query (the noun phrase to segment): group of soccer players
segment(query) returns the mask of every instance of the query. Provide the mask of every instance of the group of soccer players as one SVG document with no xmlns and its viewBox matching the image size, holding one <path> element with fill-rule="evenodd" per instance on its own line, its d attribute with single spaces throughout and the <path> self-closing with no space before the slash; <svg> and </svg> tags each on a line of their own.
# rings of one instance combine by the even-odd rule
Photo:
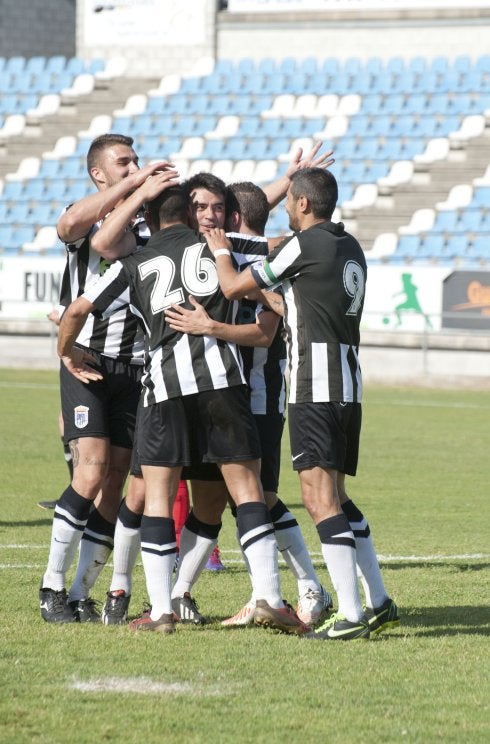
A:
<svg viewBox="0 0 490 744">
<path fill-rule="evenodd" d="M 87 168 L 98 192 L 66 208 L 57 225 L 68 255 L 61 295 L 62 316 L 58 342 L 64 435 L 73 457 L 73 479 L 56 503 L 48 565 L 40 587 L 41 616 L 49 622 L 97 621 L 101 620 L 89 593 L 114 546 L 114 572 L 101 619 L 108 624 L 126 622 L 131 594 L 131 574 L 140 546 L 151 609 L 130 623 L 131 630 L 174 633 L 176 622 L 205 622 L 190 593 L 217 542 L 223 511 L 229 501 L 237 524 L 237 534 L 252 585 L 251 600 L 223 625 L 259 624 L 318 640 L 363 638 L 399 623 L 397 607 L 385 590 L 366 519 L 345 492 L 345 474 L 355 475 L 361 423 L 362 382 L 358 358 L 359 332 L 366 278 L 366 262 L 357 241 L 331 220 L 337 199 L 337 184 L 328 169 L 331 153 L 318 155 L 319 145 L 302 160 L 299 151 L 283 177 L 263 191 L 250 183 L 227 186 L 211 174 L 198 174 L 182 184 L 172 165 L 163 160 L 140 169 L 131 138 L 110 133 L 94 140 L 87 154 Z M 319 583 L 297 522 L 278 495 L 280 445 L 285 413 L 285 329 L 289 348 L 289 424 L 293 467 L 299 474 L 303 501 L 316 525 L 324 559 L 337 595 L 338 612 L 331 615 L 332 599 Z M 172 506 L 182 477 L 191 483 L 192 509 L 180 536 L 180 552 L 175 582 L 176 540 Z M 286 206 L 293 235 L 281 242 L 264 239 L 268 211 L 287 194 Z M 283 602 L 279 585 L 278 548 L 297 577 L 299 601 L 296 612 Z M 67 593 L 64 578 L 80 545 L 76 578 Z M 131 465 L 126 497 L 121 503 L 121 492 Z M 357 575 L 361 578 L 366 601 L 361 603 Z"/>
</svg>

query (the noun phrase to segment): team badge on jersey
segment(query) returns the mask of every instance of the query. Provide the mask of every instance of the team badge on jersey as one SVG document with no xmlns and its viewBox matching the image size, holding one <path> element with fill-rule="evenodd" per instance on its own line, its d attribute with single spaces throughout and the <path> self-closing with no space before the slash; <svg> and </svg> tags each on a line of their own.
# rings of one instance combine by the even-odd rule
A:
<svg viewBox="0 0 490 744">
<path fill-rule="evenodd" d="M 80 429 L 85 428 L 88 424 L 88 417 L 89 407 L 80 405 L 74 408 L 74 422 L 76 427 Z"/>
</svg>

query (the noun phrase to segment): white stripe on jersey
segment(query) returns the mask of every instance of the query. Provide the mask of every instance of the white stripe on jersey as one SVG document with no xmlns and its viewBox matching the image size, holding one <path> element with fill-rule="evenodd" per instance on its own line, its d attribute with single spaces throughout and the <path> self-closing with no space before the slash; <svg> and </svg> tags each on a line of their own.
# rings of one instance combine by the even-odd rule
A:
<svg viewBox="0 0 490 744">
<path fill-rule="evenodd" d="M 299 344 L 297 332 L 298 324 L 297 309 L 294 301 L 293 290 L 290 282 L 288 281 L 282 285 L 284 300 L 287 306 L 287 323 L 289 331 L 288 337 L 289 341 L 289 368 L 290 372 L 289 387 L 289 403 L 296 403 L 297 384 L 299 361 Z"/>
<path fill-rule="evenodd" d="M 339 345 L 342 373 L 343 395 L 343 401 L 348 402 L 352 402 L 354 398 L 353 382 L 350 368 L 347 356 L 351 347 L 348 345 L 340 343 Z"/>
<path fill-rule="evenodd" d="M 184 333 L 173 348 L 173 353 L 175 361 L 177 375 L 183 396 L 195 394 L 199 392 L 197 382 L 193 372 L 192 357 L 189 342 L 189 336 Z"/>
<path fill-rule="evenodd" d="M 356 361 L 356 371 L 357 393 L 357 400 L 362 401 L 363 391 L 362 374 L 359 359 L 358 350 L 354 347 L 352 347 L 352 353 L 354 354 Z"/>
<path fill-rule="evenodd" d="M 312 402 L 321 402 L 329 400 L 328 358 L 328 343 L 316 343 L 312 342 L 311 346 L 312 360 L 311 387 L 312 385 Z"/>
<path fill-rule="evenodd" d="M 160 345 L 155 351 L 149 352 L 149 357 L 151 358 L 151 362 L 149 366 L 149 373 L 146 371 L 142 380 L 143 387 L 144 401 L 145 406 L 149 406 L 149 397 L 154 395 L 157 400 L 165 400 L 168 398 L 167 389 L 163 377 L 161 373 L 163 348 Z M 147 388 L 145 382 L 149 379 L 153 384 L 153 390 Z M 145 367 L 148 369 L 148 362 Z"/>
</svg>

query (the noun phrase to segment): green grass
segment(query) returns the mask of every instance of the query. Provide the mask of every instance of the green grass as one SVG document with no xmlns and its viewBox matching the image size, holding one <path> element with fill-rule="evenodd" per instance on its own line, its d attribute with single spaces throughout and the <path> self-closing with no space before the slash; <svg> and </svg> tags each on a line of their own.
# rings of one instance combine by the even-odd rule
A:
<svg viewBox="0 0 490 744">
<path fill-rule="evenodd" d="M 216 575 L 205 572 L 195 590 L 201 611 L 213 621 L 202 628 L 180 626 L 175 636 L 133 635 L 126 628 L 78 625 L 53 627 L 40 620 L 37 590 L 47 560 L 51 515 L 35 506 L 38 500 L 56 498 L 65 487 L 67 473 L 57 432 L 58 389 L 56 373 L 32 371 L 0 370 L 0 450 L 2 510 L 0 522 L 0 599 L 1 657 L 0 742 L 56 744 L 70 740 L 83 744 L 95 741 L 155 744 L 161 742 L 339 742 L 486 742 L 489 738 L 488 634 L 490 625 L 488 609 L 488 515 L 490 392 L 366 389 L 362 446 L 358 477 L 349 481 L 350 493 L 369 518 L 387 586 L 401 608 L 402 627 L 365 643 L 315 643 L 257 628 L 222 630 L 218 620 L 236 611 L 249 595 L 248 579 L 236 552 L 233 521 L 227 512 L 219 542 L 228 571 Z M 281 494 L 298 518 L 326 588 L 331 584 L 321 560 L 316 533 L 300 501 L 297 477 L 290 468 L 285 437 Z M 137 566 L 131 611 L 136 615 L 146 597 L 142 565 Z M 281 563 L 283 595 L 296 602 L 295 581 Z M 94 589 L 94 597 L 103 600 L 111 572 L 108 568 Z"/>
</svg>

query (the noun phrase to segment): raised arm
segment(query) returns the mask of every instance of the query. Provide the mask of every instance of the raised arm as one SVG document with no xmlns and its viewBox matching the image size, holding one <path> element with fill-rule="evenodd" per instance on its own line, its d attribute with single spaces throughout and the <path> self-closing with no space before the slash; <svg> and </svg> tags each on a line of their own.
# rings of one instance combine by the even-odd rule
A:
<svg viewBox="0 0 490 744">
<path fill-rule="evenodd" d="M 159 161 L 146 166 L 122 179 L 119 183 L 85 197 L 76 202 L 60 216 L 57 225 L 58 234 L 63 242 L 68 243 L 78 240 L 86 235 L 91 226 L 102 219 L 114 209 L 115 205 L 140 186 L 150 174 L 168 167 L 167 161 Z"/>
<path fill-rule="evenodd" d="M 336 161 L 332 158 L 333 150 L 329 150 L 322 154 L 317 155 L 323 144 L 321 141 L 316 143 L 310 151 L 303 156 L 303 149 L 299 148 L 290 162 L 287 170 L 284 175 L 267 186 L 263 187 L 263 190 L 266 194 L 270 208 L 274 208 L 286 195 L 290 180 L 291 175 L 299 169 L 313 167 L 328 168 Z"/>
<path fill-rule="evenodd" d="M 165 189 L 175 184 L 179 173 L 171 168 L 148 175 L 141 185 L 123 201 L 114 208 L 112 212 L 108 215 L 92 238 L 91 245 L 94 250 L 109 260 L 114 260 L 128 255 L 136 249 L 136 238 L 130 227 L 130 222 L 146 201 L 152 200 Z"/>
</svg>

